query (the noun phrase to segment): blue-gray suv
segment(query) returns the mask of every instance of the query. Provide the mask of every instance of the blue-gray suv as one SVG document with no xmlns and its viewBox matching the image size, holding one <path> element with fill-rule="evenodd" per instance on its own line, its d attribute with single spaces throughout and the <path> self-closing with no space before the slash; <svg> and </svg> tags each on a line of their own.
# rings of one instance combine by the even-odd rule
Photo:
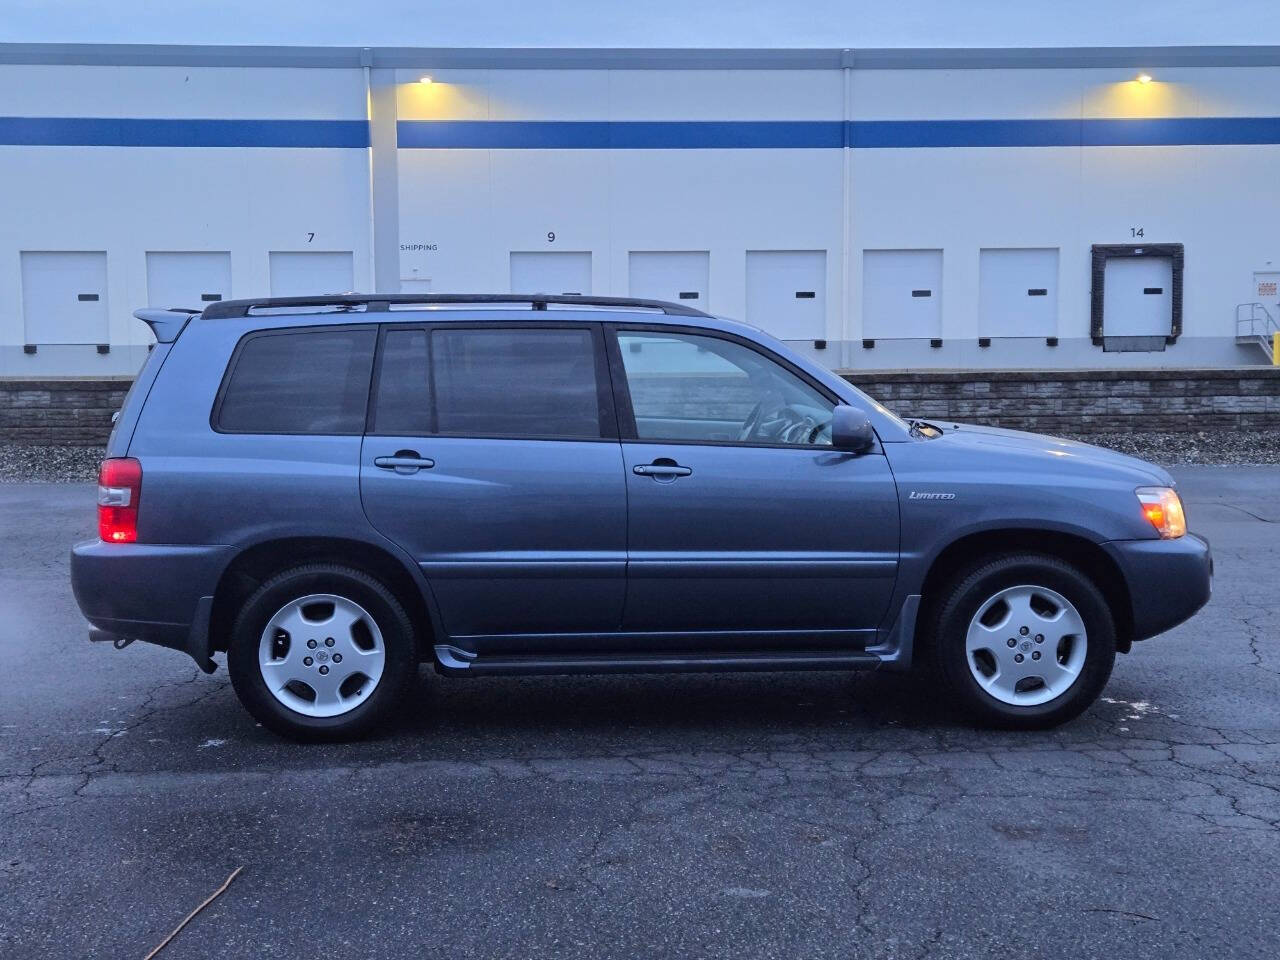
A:
<svg viewBox="0 0 1280 960">
<path fill-rule="evenodd" d="M 670 303 L 571 296 L 349 296 L 220 302 L 196 311 L 138 310 L 158 340 L 119 414 L 98 479 L 99 537 L 72 550 L 74 593 L 96 639 L 141 640 L 183 650 L 208 671 L 223 651 L 235 689 L 250 713 L 271 730 L 305 740 L 355 736 L 389 716 L 425 661 L 447 675 L 710 670 L 926 668 L 949 698 L 984 722 L 1021 728 L 1055 725 L 1087 709 L 1107 682 L 1116 653 L 1186 620 L 1209 599 L 1212 565 L 1208 543 L 1190 533 L 1172 478 L 1156 465 L 1084 444 L 986 427 L 901 419 L 848 383 L 755 328 Z"/>
</svg>

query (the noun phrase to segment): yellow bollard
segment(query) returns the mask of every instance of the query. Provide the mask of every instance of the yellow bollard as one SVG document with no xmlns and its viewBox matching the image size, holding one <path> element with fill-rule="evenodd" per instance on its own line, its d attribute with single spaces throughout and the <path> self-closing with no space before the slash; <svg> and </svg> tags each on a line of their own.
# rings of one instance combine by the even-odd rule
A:
<svg viewBox="0 0 1280 960">
<path fill-rule="evenodd" d="M 1280 332 L 1273 332 L 1272 341 L 1272 362 L 1273 366 L 1280 366 Z"/>
</svg>

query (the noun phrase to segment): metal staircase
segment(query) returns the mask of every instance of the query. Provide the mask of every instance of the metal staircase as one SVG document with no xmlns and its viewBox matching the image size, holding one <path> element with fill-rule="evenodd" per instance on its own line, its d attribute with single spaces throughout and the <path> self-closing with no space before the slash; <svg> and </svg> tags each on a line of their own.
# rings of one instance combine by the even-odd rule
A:
<svg viewBox="0 0 1280 960">
<path fill-rule="evenodd" d="M 1276 335 L 1280 333 L 1280 325 L 1264 304 L 1257 302 L 1238 304 L 1235 312 L 1236 332 L 1235 337 L 1237 345 L 1254 346 L 1261 350 L 1269 363 L 1280 365 L 1280 357 L 1277 353 Z"/>
</svg>

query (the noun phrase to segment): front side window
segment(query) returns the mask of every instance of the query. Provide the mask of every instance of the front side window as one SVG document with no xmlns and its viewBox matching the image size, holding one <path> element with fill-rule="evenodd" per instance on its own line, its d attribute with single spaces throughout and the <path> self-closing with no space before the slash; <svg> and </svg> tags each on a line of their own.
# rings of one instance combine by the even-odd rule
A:
<svg viewBox="0 0 1280 960">
<path fill-rule="evenodd" d="M 281 434 L 356 435 L 363 433 L 376 336 L 376 327 L 350 329 L 315 329 L 255 334 L 245 340 L 236 354 L 217 413 L 216 426 L 220 431 L 234 433 Z"/>
<path fill-rule="evenodd" d="M 734 341 L 711 336 L 678 332 L 618 331 L 617 339 L 627 379 L 638 439 L 649 440 L 799 445 L 831 445 L 830 426 L 834 404 L 802 379 L 759 352 Z"/>
<path fill-rule="evenodd" d="M 598 439 L 602 436 L 595 339 L 591 329 L 520 328 L 390 330 L 384 342 L 373 429 L 379 434 L 480 436 L 526 438 Z"/>
</svg>

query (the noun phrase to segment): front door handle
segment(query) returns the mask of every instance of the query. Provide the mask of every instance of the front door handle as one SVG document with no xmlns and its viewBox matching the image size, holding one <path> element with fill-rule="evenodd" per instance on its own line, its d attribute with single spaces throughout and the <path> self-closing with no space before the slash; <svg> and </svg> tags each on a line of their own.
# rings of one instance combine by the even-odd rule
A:
<svg viewBox="0 0 1280 960">
<path fill-rule="evenodd" d="M 692 469 L 681 465 L 668 458 L 660 458 L 649 464 L 642 464 L 633 466 L 633 473 L 643 476 L 650 476 L 660 482 L 670 482 L 679 477 L 684 477 L 692 474 Z"/>
<path fill-rule="evenodd" d="M 415 473 L 422 469 L 430 469 L 436 464 L 433 459 L 421 457 L 415 450 L 399 450 L 392 456 L 379 456 L 374 459 L 374 465 L 383 469 L 394 470 L 397 474 L 406 475 Z"/>
</svg>

